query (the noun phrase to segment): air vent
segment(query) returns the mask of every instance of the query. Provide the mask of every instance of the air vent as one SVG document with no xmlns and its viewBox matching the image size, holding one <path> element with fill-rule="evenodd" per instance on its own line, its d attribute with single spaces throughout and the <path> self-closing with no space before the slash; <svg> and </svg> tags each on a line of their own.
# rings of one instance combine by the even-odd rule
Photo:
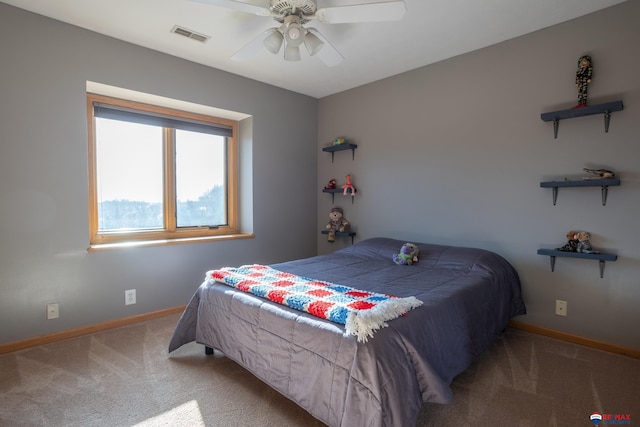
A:
<svg viewBox="0 0 640 427">
<path fill-rule="evenodd" d="M 171 32 L 203 43 L 207 42 L 211 37 L 176 25 L 172 28 Z"/>
</svg>

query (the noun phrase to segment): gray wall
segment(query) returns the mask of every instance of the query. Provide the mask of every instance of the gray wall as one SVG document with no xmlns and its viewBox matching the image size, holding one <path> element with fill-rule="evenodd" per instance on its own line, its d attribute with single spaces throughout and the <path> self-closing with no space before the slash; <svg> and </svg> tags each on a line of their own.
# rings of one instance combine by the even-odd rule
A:
<svg viewBox="0 0 640 427">
<path fill-rule="evenodd" d="M 633 0 L 600 12 L 503 43 L 319 100 L 318 148 L 343 135 L 359 145 L 352 162 L 350 151 L 336 154 L 334 164 L 327 153 L 318 156 L 318 188 L 334 177 L 342 184 L 346 173 L 351 173 L 358 191 L 354 204 L 338 195 L 335 204 L 343 207 L 358 234 L 357 240 L 375 236 L 395 237 L 403 240 L 480 247 L 496 251 L 513 263 L 521 275 L 529 314 L 521 321 L 619 345 L 640 349 L 640 252 L 638 219 L 640 215 L 640 119 L 640 49 L 640 2 Z M 540 113 L 575 106 L 578 94 L 574 84 L 578 57 L 586 52 L 592 54 L 595 70 L 589 90 L 591 104 L 623 99 L 625 110 L 612 115 L 610 132 L 605 134 L 601 115 L 561 121 L 558 139 L 553 139 L 552 124 L 541 121 Z M 535 254 L 538 248 L 562 246 L 570 229 L 590 230 L 595 248 L 618 254 L 618 262 L 607 262 L 603 279 L 599 279 L 598 262 L 557 258 L 555 273 L 550 272 L 549 258 Z M 539 188 L 539 182 L 565 176 L 581 176 L 583 167 L 610 168 L 618 173 L 623 185 L 610 188 L 607 207 L 601 205 L 599 188 L 560 190 L 557 206 L 552 205 L 551 190 Z M 325 227 L 331 205 L 331 196 L 318 194 L 318 228 Z M 322 254 L 348 244 L 344 239 L 332 246 L 324 239 L 318 239 L 318 252 Z M 568 317 L 555 316 L 555 299 L 568 300 Z"/>
<path fill-rule="evenodd" d="M 316 254 L 316 176 L 317 100 L 139 47 L 26 12 L 0 3 L 0 343 L 186 304 L 209 268 L 253 262 L 270 263 Z M 253 115 L 242 125 L 241 182 L 244 203 L 241 214 L 243 225 L 256 234 L 254 239 L 127 249 L 88 253 L 87 135 L 85 105 L 86 80 Z M 46 304 L 52 301 L 60 304 L 60 319 L 46 321 Z M 124 290 L 136 287 L 138 304 L 124 306 Z"/>
<path fill-rule="evenodd" d="M 522 277 L 529 314 L 522 321 L 620 345 L 640 348 L 638 305 L 640 301 L 639 199 L 639 109 L 640 30 L 634 20 L 640 13 L 640 2 L 632 0 L 607 10 L 507 42 L 333 96 L 316 100 L 135 46 L 0 4 L 0 343 L 156 310 L 186 303 L 208 268 L 252 262 L 268 263 L 329 252 L 351 243 L 343 239 L 331 245 L 317 232 L 326 225 L 332 197 L 319 191 L 331 177 L 342 183 L 349 172 L 359 190 L 354 203 L 336 194 L 336 205 L 342 206 L 360 239 L 382 235 L 406 240 L 483 247 L 502 254 L 515 265 Z M 243 222 L 256 233 L 253 239 L 88 253 L 87 180 L 87 143 L 84 93 L 87 80 L 254 115 L 243 128 Z M 613 114 L 610 133 L 604 134 L 601 116 L 561 121 L 559 137 L 554 141 L 551 124 L 540 121 L 540 113 L 574 105 L 577 92 L 573 84 L 577 57 L 586 52 L 593 54 L 595 69 L 589 97 L 592 103 L 623 99 L 626 110 Z M 589 229 L 595 247 L 619 254 L 618 262 L 609 262 L 600 280 L 596 261 L 558 259 L 555 273 L 550 272 L 548 258 L 536 255 L 536 248 L 560 246 L 568 229 Z M 551 190 L 538 188 L 541 181 L 580 173 L 585 165 L 615 169 L 624 183 L 611 189 L 607 207 L 601 207 L 599 189 L 562 189 L 556 207 L 551 204 Z M 350 153 L 337 153 L 334 161 L 319 149 L 340 135 L 359 143 L 353 162 Z M 48 302 L 60 303 L 60 319 L 47 321 L 44 308 Z M 124 307 L 124 289 L 137 288 L 139 304 Z M 553 315 L 555 299 L 569 301 L 567 318 Z"/>
</svg>

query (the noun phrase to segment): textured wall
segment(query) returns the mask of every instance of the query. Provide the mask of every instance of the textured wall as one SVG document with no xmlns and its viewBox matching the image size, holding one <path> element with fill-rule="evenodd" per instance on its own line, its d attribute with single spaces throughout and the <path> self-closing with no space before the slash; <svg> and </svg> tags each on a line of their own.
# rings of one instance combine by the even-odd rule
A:
<svg viewBox="0 0 640 427">
<path fill-rule="evenodd" d="M 329 153 L 318 156 L 318 184 L 320 188 L 332 177 L 343 183 L 345 173 L 351 173 L 358 192 L 354 204 L 338 195 L 336 200 L 358 233 L 357 240 L 374 236 L 388 236 L 406 240 L 488 248 L 505 256 L 520 271 L 529 313 L 522 321 L 620 345 L 640 348 L 640 254 L 638 222 L 640 215 L 640 146 L 638 142 L 640 101 L 640 28 L 637 24 L 640 2 L 633 0 L 587 16 L 490 47 L 319 100 L 319 148 L 341 135 L 358 144 L 353 162 L 350 153 L 337 153 L 333 164 Z M 612 115 L 610 133 L 605 133 L 601 115 L 561 121 L 558 139 L 553 139 L 552 123 L 542 122 L 539 114 L 573 106 L 578 100 L 574 83 L 578 57 L 590 52 L 595 68 L 589 91 L 591 104 L 623 99 L 625 110 Z M 607 262 L 603 280 L 599 278 L 598 262 L 558 258 L 554 274 L 550 270 L 548 257 L 536 255 L 537 248 L 561 246 L 571 228 L 592 231 L 592 244 L 601 250 L 619 254 L 617 262 Z M 601 205 L 599 188 L 560 190 L 557 206 L 552 205 L 551 190 L 539 188 L 539 182 L 569 175 L 581 176 L 583 167 L 603 167 L 617 171 L 623 185 L 610 188 L 607 207 Z M 325 226 L 331 205 L 330 195 L 318 194 L 318 228 Z M 568 317 L 555 316 L 555 299 L 568 300 Z M 333 246 L 319 238 L 318 250 L 321 254 L 349 243 L 343 240 Z"/>
<path fill-rule="evenodd" d="M 252 262 L 270 263 L 315 254 L 317 233 L 315 229 L 316 207 L 315 187 L 317 100 L 106 37 L 8 6 L 0 3 L 0 282 L 0 343 L 185 304 L 201 282 L 208 268 Z M 85 88 L 87 80 L 132 90 L 240 112 L 254 116 L 241 125 L 242 224 L 256 235 L 254 239 L 108 251 L 88 253 L 87 133 Z M 60 319 L 46 320 L 46 304 L 52 302 L 60 304 Z M 124 289 L 137 288 L 137 305 L 124 306 Z"/>
</svg>

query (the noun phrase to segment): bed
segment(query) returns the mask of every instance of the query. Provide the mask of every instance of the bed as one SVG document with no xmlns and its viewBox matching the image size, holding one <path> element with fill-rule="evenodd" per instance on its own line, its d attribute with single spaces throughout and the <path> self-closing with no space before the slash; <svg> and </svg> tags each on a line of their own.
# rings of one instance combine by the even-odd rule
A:
<svg viewBox="0 0 640 427">
<path fill-rule="evenodd" d="M 417 243 L 420 251 L 419 261 L 410 265 L 397 265 L 391 260 L 405 242 L 387 238 L 371 238 L 330 254 L 270 265 L 280 271 L 364 290 L 404 297 L 416 297 L 423 304 L 388 323 L 364 343 L 345 333 L 345 326 L 310 315 L 216 282 L 205 281 L 194 294 L 178 322 L 169 346 L 169 353 L 187 343 L 194 341 L 219 350 L 329 426 L 414 426 L 423 402 L 448 403 L 452 401 L 451 382 L 494 342 L 512 317 L 525 314 L 518 274 L 509 262 L 496 253 L 481 249 Z"/>
</svg>

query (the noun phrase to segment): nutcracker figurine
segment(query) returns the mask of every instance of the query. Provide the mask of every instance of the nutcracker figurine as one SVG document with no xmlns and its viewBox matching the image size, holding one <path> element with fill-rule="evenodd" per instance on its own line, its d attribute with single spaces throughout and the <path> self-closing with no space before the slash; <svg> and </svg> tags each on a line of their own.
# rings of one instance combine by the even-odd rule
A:
<svg viewBox="0 0 640 427">
<path fill-rule="evenodd" d="M 591 83 L 593 69 L 591 60 L 590 56 L 584 55 L 586 56 L 581 56 L 578 60 L 578 68 L 576 74 L 576 85 L 578 88 L 578 104 L 573 108 L 582 108 L 587 106 L 587 100 L 588 84 Z"/>
</svg>

